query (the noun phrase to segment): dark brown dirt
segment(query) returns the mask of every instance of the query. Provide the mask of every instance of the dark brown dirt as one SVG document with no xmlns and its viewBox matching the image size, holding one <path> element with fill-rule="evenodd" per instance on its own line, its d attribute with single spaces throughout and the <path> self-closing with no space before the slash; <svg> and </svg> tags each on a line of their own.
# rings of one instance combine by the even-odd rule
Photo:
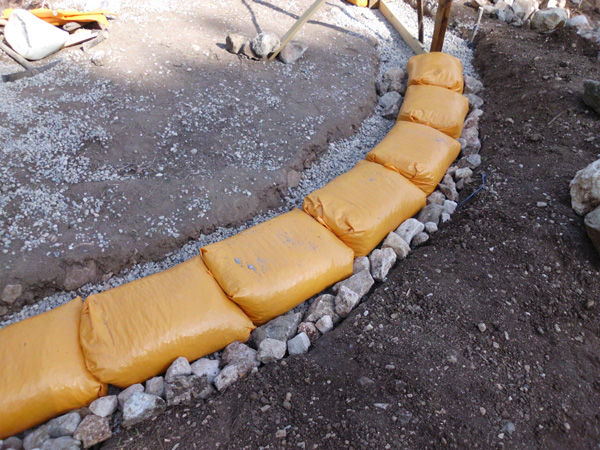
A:
<svg viewBox="0 0 600 450">
<path fill-rule="evenodd" d="M 476 47 L 476 64 L 486 87 L 482 129 L 484 162 L 474 176 L 488 175 L 486 188 L 470 199 L 425 247 L 420 248 L 391 271 L 388 282 L 376 286 L 362 305 L 334 331 L 320 339 L 308 354 L 264 367 L 206 404 L 170 409 L 166 414 L 130 432 L 120 432 L 104 448 L 111 449 L 185 449 L 244 448 L 409 449 L 463 448 L 558 449 L 591 449 L 600 446 L 600 329 L 599 325 L 600 261 L 585 233 L 582 220 L 571 210 L 568 185 L 575 172 L 598 157 L 600 142 L 600 118 L 586 108 L 582 101 L 582 80 L 598 76 L 598 48 L 588 45 L 567 29 L 546 36 L 492 22 L 484 26 Z M 292 395 L 290 411 L 282 406 L 287 392 Z M 287 429 L 286 438 L 275 437 L 280 429 Z M 478 331 L 478 323 L 486 323 L 486 332 Z"/>
</svg>

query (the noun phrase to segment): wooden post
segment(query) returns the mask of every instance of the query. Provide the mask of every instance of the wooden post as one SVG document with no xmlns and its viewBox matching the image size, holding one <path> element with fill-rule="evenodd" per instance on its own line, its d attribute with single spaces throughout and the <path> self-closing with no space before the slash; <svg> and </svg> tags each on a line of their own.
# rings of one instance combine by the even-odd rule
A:
<svg viewBox="0 0 600 450">
<path fill-rule="evenodd" d="M 284 36 L 282 39 L 280 47 L 269 58 L 270 61 L 274 60 L 281 51 L 292 39 L 295 35 L 300 29 L 314 14 L 325 1 L 326 0 L 316 0 L 308 9 L 296 22 Z"/>
<path fill-rule="evenodd" d="M 418 39 L 423 45 L 424 41 L 424 36 L 423 15 L 423 1 L 421 0 L 417 0 L 418 25 Z"/>
<path fill-rule="evenodd" d="M 382 13 L 395 29 L 396 29 L 403 39 L 409 46 L 416 55 L 420 54 L 427 53 L 427 51 L 419 41 L 413 36 L 410 33 L 403 25 L 400 21 L 389 8 L 385 0 L 380 0 L 379 8 Z"/>
<path fill-rule="evenodd" d="M 435 20 L 435 25 L 430 51 L 433 52 L 441 52 L 443 47 L 444 39 L 450 13 L 451 6 L 452 4 L 452 0 L 439 0 L 438 7 Z"/>
</svg>

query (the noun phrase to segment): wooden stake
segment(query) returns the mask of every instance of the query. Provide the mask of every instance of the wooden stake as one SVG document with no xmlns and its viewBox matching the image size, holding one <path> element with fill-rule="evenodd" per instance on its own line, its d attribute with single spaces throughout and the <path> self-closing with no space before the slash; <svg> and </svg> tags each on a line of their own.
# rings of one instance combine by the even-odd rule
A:
<svg viewBox="0 0 600 450">
<path fill-rule="evenodd" d="M 413 36 L 410 33 L 403 25 L 397 17 L 393 13 L 389 8 L 385 0 L 380 0 L 380 4 L 379 8 L 382 13 L 386 18 L 398 32 L 406 43 L 407 43 L 416 55 L 420 54 L 427 53 L 427 51 L 421 43 Z"/>
<path fill-rule="evenodd" d="M 423 4 L 422 0 L 417 0 L 418 25 L 418 38 L 419 42 L 424 43 L 424 36 L 423 15 Z"/>
<path fill-rule="evenodd" d="M 316 0 L 309 8 L 296 22 L 284 36 L 281 42 L 279 49 L 272 54 L 269 58 L 270 61 L 274 60 L 277 56 L 296 34 L 300 29 L 314 14 L 325 1 L 326 0 Z"/>
<path fill-rule="evenodd" d="M 444 39 L 449 17 L 452 3 L 452 0 L 439 0 L 437 12 L 435 20 L 435 25 L 432 42 L 430 50 L 432 52 L 441 52 L 443 47 Z"/>
</svg>

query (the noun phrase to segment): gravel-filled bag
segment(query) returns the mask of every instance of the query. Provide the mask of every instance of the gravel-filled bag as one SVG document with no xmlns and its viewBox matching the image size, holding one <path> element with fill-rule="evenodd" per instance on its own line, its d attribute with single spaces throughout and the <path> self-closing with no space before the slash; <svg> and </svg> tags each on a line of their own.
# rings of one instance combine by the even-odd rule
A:
<svg viewBox="0 0 600 450">
<path fill-rule="evenodd" d="M 164 372 L 177 357 L 183 356 L 192 361 L 221 349 L 233 341 L 247 341 L 254 326 L 239 307 L 228 299 L 207 269 L 201 258 L 198 256 L 167 270 L 126 284 L 99 294 L 88 297 L 84 303 L 81 324 L 81 343 L 89 370 L 102 381 L 121 387 L 126 387 L 143 381 Z"/>
<path fill-rule="evenodd" d="M 459 59 L 446 53 L 436 52 L 432 52 L 414 56 L 409 59 L 407 66 L 408 82 L 407 86 L 416 85 L 431 85 L 445 88 L 461 94 L 463 93 L 464 84 L 462 63 Z"/>
<path fill-rule="evenodd" d="M 371 252 L 389 232 L 395 229 L 405 220 L 411 217 L 426 205 L 426 196 L 422 191 L 401 175 L 378 164 L 366 161 L 359 161 L 354 168 L 336 178 L 320 189 L 308 195 L 304 200 L 303 207 L 305 211 L 330 230 L 352 249 L 356 257 L 364 256 Z"/>
<path fill-rule="evenodd" d="M 405 121 L 423 124 L 429 126 L 438 130 L 453 138 L 457 138 L 461 136 L 464 121 L 469 109 L 469 103 L 466 97 L 453 91 L 441 87 L 425 85 L 413 85 L 408 88 L 398 116 L 398 121 Z"/>
<path fill-rule="evenodd" d="M 86 367 L 79 339 L 79 330 L 82 302 L 80 298 L 76 298 L 62 306 L 6 327 L 0 330 L 0 439 L 12 436 L 65 412 L 87 406 L 96 399 L 106 394 L 107 386 L 95 378 Z"/>
<path fill-rule="evenodd" d="M 409 180 L 428 195 L 433 192 L 440 181 L 444 176 L 448 168 L 460 153 L 460 145 L 458 141 L 431 127 L 415 123 L 401 121 L 397 123 L 381 142 L 367 154 L 366 159 L 377 163 L 397 172 Z"/>
<path fill-rule="evenodd" d="M 353 251 L 328 230 L 302 211 L 295 209 L 290 212 L 283 214 L 222 241 L 203 247 L 201 251 L 205 263 L 228 296 L 239 305 L 255 324 L 261 325 L 289 310 L 336 282 L 352 275 Z"/>
</svg>

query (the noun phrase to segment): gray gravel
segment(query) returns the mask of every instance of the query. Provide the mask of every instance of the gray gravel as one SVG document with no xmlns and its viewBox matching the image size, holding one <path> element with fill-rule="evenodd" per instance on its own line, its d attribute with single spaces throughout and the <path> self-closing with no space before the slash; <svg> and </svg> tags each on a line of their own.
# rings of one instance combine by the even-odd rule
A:
<svg viewBox="0 0 600 450">
<path fill-rule="evenodd" d="M 105 284 L 85 285 L 77 291 L 85 297 L 164 270 L 197 255 L 202 246 L 227 238 L 247 228 L 265 221 L 294 207 L 301 207 L 304 196 L 323 186 L 333 178 L 347 171 L 383 138 L 394 125 L 394 121 L 384 119 L 377 112 L 365 121 L 355 135 L 348 139 L 332 142 L 327 150 L 304 172 L 299 186 L 289 191 L 285 207 L 257 216 L 251 221 L 237 228 L 220 228 L 208 235 L 202 235 L 161 261 L 135 265 L 112 277 Z M 59 170 L 51 175 L 57 179 L 69 179 L 86 170 L 86 161 L 82 158 L 77 169 L 69 165 L 62 166 L 56 163 L 56 158 L 61 158 L 61 149 L 68 148 L 69 141 L 80 132 L 100 142 L 110 138 L 100 129 L 84 127 L 85 117 L 78 121 L 70 117 L 68 126 L 65 122 L 65 134 L 57 137 L 50 136 L 55 127 L 39 117 L 39 111 L 52 110 L 52 102 L 37 101 L 33 96 L 27 108 L 15 104 L 12 90 L 0 87 L 0 113 L 10 114 L 10 109 L 19 107 L 23 123 L 0 124 L 0 132 L 11 146 L 8 151 L 19 151 L 18 140 L 34 140 L 41 135 L 46 135 L 55 143 L 62 143 L 60 147 L 41 149 L 37 156 L 47 152 L 39 166 L 41 171 L 58 166 Z M 413 53 L 379 11 L 355 7 L 340 2 L 336 3 L 330 14 L 332 21 L 338 25 L 352 30 L 365 36 L 375 37 L 379 42 L 377 49 L 381 57 L 380 76 L 391 67 L 404 67 Z M 79 214 L 94 214 L 102 208 L 102 199 L 90 199 L 90 204 L 78 205 L 75 210 L 61 198 L 60 193 L 41 190 L 34 192 L 23 186 L 18 194 L 31 200 L 32 209 L 47 204 L 48 214 L 73 214 L 74 221 Z M 73 292 L 61 292 L 48 297 L 33 305 L 26 306 L 19 312 L 3 318 L 0 328 L 54 308 L 72 299 L 77 294 Z M 444 51 L 461 59 L 466 74 L 476 76 L 472 64 L 472 53 L 465 41 L 447 31 Z M 161 1 L 144 2 L 142 10 L 137 2 L 123 2 L 123 8 L 127 7 L 127 12 L 122 13 L 121 18 L 134 22 L 142 19 L 149 11 L 156 12 L 173 10 L 172 3 Z M 416 34 L 417 15 L 414 10 L 402 2 L 397 2 L 390 5 L 412 33 Z M 104 95 L 106 87 L 102 82 L 97 82 L 90 85 L 86 101 L 93 101 L 95 97 Z M 34 129 L 18 138 L 17 129 L 35 119 L 39 125 Z M 424 17 L 426 45 L 430 42 L 433 29 L 433 20 Z M 57 82 L 57 87 L 74 82 L 77 72 L 73 68 L 72 79 L 69 74 Z M 47 84 L 43 74 L 30 81 L 31 86 Z M 0 167 L 0 178 L 5 182 L 12 183 L 4 167 Z M 94 173 L 103 179 L 112 179 L 118 175 L 109 171 L 105 173 Z M 52 234 L 31 236 L 30 245 L 35 245 L 35 239 L 48 239 Z M 78 53 L 68 53 L 66 58 L 86 58 Z M 0 62 L 0 72 L 8 73 L 11 69 Z M 55 116 L 60 123 L 68 119 L 59 114 Z M 23 152 L 22 158 L 33 158 L 37 157 Z M 4 197 L 0 195 L 0 212 L 3 205 Z M 20 232 L 16 218 L 14 231 Z"/>
</svg>

